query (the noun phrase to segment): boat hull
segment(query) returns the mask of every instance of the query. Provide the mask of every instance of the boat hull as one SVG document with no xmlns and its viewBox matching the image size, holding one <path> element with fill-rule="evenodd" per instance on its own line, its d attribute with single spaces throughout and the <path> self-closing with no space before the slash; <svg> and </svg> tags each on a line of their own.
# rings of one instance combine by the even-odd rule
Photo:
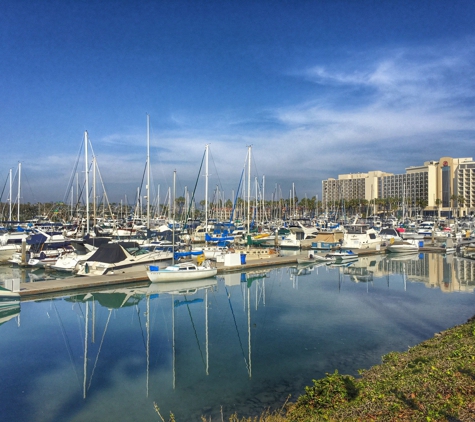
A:
<svg viewBox="0 0 475 422">
<path fill-rule="evenodd" d="M 155 283 L 158 282 L 163 282 L 184 281 L 195 280 L 209 278 L 214 276 L 218 273 L 216 268 L 207 268 L 205 269 L 201 269 L 185 271 L 169 271 L 165 270 L 151 271 L 147 271 L 147 275 L 150 281 Z"/>
</svg>

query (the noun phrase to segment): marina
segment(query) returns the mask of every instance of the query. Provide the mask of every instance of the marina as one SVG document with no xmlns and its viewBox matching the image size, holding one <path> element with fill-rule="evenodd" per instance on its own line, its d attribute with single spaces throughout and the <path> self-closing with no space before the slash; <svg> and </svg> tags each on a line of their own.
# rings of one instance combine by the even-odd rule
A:
<svg viewBox="0 0 475 422">
<path fill-rule="evenodd" d="M 380 363 L 382 355 L 414 345 L 453 325 L 460 324 L 473 315 L 475 263 L 452 255 L 426 252 L 414 254 L 368 254 L 343 265 L 297 265 L 295 261 L 301 254 L 283 257 L 282 265 L 253 265 L 239 270 L 219 271 L 217 277 L 185 282 L 151 283 L 147 280 L 120 279 L 120 275 L 98 276 L 98 283 L 94 286 L 95 277 L 65 277 L 54 280 L 43 270 L 2 267 L 1 279 L 5 282 L 16 277 L 25 277 L 20 286 L 46 286 L 41 295 L 22 293 L 21 305 L 8 314 L 0 327 L 0 352 L 5 357 L 1 366 L 3 377 L 0 393 L 4 399 L 6 420 L 24 421 L 31 420 L 155 420 L 154 402 L 165 417 L 172 411 L 177 421 L 199 420 L 201 415 L 218 419 L 236 412 L 240 415 L 255 415 L 266 409 L 280 407 L 290 396 L 293 401 L 312 380 L 334 371 L 356 375 L 358 370 Z M 55 290 L 52 285 L 69 284 L 72 280 L 87 283 L 73 291 Z M 120 283 L 106 285 L 108 278 Z M 16 406 L 21 401 L 27 405 Z"/>
<path fill-rule="evenodd" d="M 19 294 L 21 298 L 27 298 L 53 294 L 61 295 L 65 292 L 80 291 L 90 289 L 98 289 L 109 286 L 113 286 L 128 285 L 132 283 L 138 283 L 149 284 L 149 279 L 146 273 L 146 266 L 143 269 L 132 272 L 122 273 L 119 271 L 113 272 L 106 275 L 99 275 L 88 277 L 74 277 L 74 276 L 38 282 L 19 282 L 17 288 Z M 220 275 L 231 272 L 239 272 L 250 269 L 257 269 L 278 266 L 297 264 L 299 260 L 306 258 L 309 254 L 306 252 L 299 252 L 298 254 L 283 256 L 276 256 L 269 258 L 256 260 L 252 260 L 243 265 L 239 265 L 226 267 L 221 263 L 216 263 L 217 273 Z M 443 252 L 440 248 L 433 247 L 421 248 L 421 252 Z M 364 256 L 375 255 L 376 251 L 360 251 L 359 255 Z M 378 254 L 385 253 L 384 249 L 376 253 Z"/>
</svg>

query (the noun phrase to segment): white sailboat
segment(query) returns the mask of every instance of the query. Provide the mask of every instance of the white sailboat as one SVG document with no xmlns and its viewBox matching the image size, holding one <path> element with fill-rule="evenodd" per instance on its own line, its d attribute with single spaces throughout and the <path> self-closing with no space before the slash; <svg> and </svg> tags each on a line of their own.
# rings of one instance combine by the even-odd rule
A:
<svg viewBox="0 0 475 422">
<path fill-rule="evenodd" d="M 209 261 L 205 259 L 203 265 L 197 265 L 192 262 L 188 262 L 176 263 L 161 270 L 156 266 L 150 266 L 147 275 L 150 281 L 154 283 L 177 281 L 185 281 L 203 279 L 212 277 L 217 274 L 217 268 L 211 266 Z"/>
</svg>

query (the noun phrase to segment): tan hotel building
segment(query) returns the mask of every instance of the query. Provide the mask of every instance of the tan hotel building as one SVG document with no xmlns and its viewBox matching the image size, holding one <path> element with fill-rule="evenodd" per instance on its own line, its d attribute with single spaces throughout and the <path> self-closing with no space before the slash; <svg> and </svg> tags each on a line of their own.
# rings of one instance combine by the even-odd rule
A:
<svg viewBox="0 0 475 422">
<path fill-rule="evenodd" d="M 453 215 L 463 216 L 475 212 L 475 163 L 472 158 L 461 158 L 443 157 L 436 161 L 425 162 L 422 166 L 408 167 L 405 174 L 397 175 L 380 171 L 371 171 L 367 173 L 360 173 L 339 175 L 337 179 L 329 179 L 322 181 L 322 201 L 324 205 L 335 201 L 357 199 L 364 199 L 371 201 L 377 198 L 405 198 L 406 208 L 419 210 L 420 199 L 427 202 L 426 211 L 434 213 L 440 211 L 441 215 L 448 215 L 452 211 Z M 464 201 L 452 200 L 454 195 L 458 198 L 462 197 Z"/>
</svg>

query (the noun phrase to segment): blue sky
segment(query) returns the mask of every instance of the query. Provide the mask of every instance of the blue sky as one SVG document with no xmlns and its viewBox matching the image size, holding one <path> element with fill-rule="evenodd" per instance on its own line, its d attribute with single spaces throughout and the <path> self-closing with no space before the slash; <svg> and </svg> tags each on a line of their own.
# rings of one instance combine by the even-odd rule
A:
<svg viewBox="0 0 475 422">
<path fill-rule="evenodd" d="M 152 190 L 164 192 L 172 183 L 174 169 L 177 173 L 177 196 L 195 185 L 206 143 L 210 145 L 210 191 L 218 185 L 228 199 L 237 188 L 249 145 L 252 145 L 252 179 L 265 177 L 267 199 L 277 186 L 286 199 L 294 182 L 298 198 L 321 195 L 321 180 L 344 173 L 380 170 L 401 174 L 407 167 L 445 156 L 472 157 L 475 137 L 475 1 L 372 1 L 368 0 L 284 1 L 53 1 L 3 1 L 0 17 L 0 125 L 1 129 L 0 182 L 7 185 L 1 199 L 8 197 L 8 172 L 22 162 L 22 202 L 68 201 L 69 186 L 86 129 L 89 135 L 109 200 L 133 199 L 142 180 L 146 158 L 146 113 L 150 114 Z M 199 178 L 197 197 L 204 197 L 204 177 Z M 84 180 L 84 162 L 80 162 L 78 180 Z"/>
</svg>

